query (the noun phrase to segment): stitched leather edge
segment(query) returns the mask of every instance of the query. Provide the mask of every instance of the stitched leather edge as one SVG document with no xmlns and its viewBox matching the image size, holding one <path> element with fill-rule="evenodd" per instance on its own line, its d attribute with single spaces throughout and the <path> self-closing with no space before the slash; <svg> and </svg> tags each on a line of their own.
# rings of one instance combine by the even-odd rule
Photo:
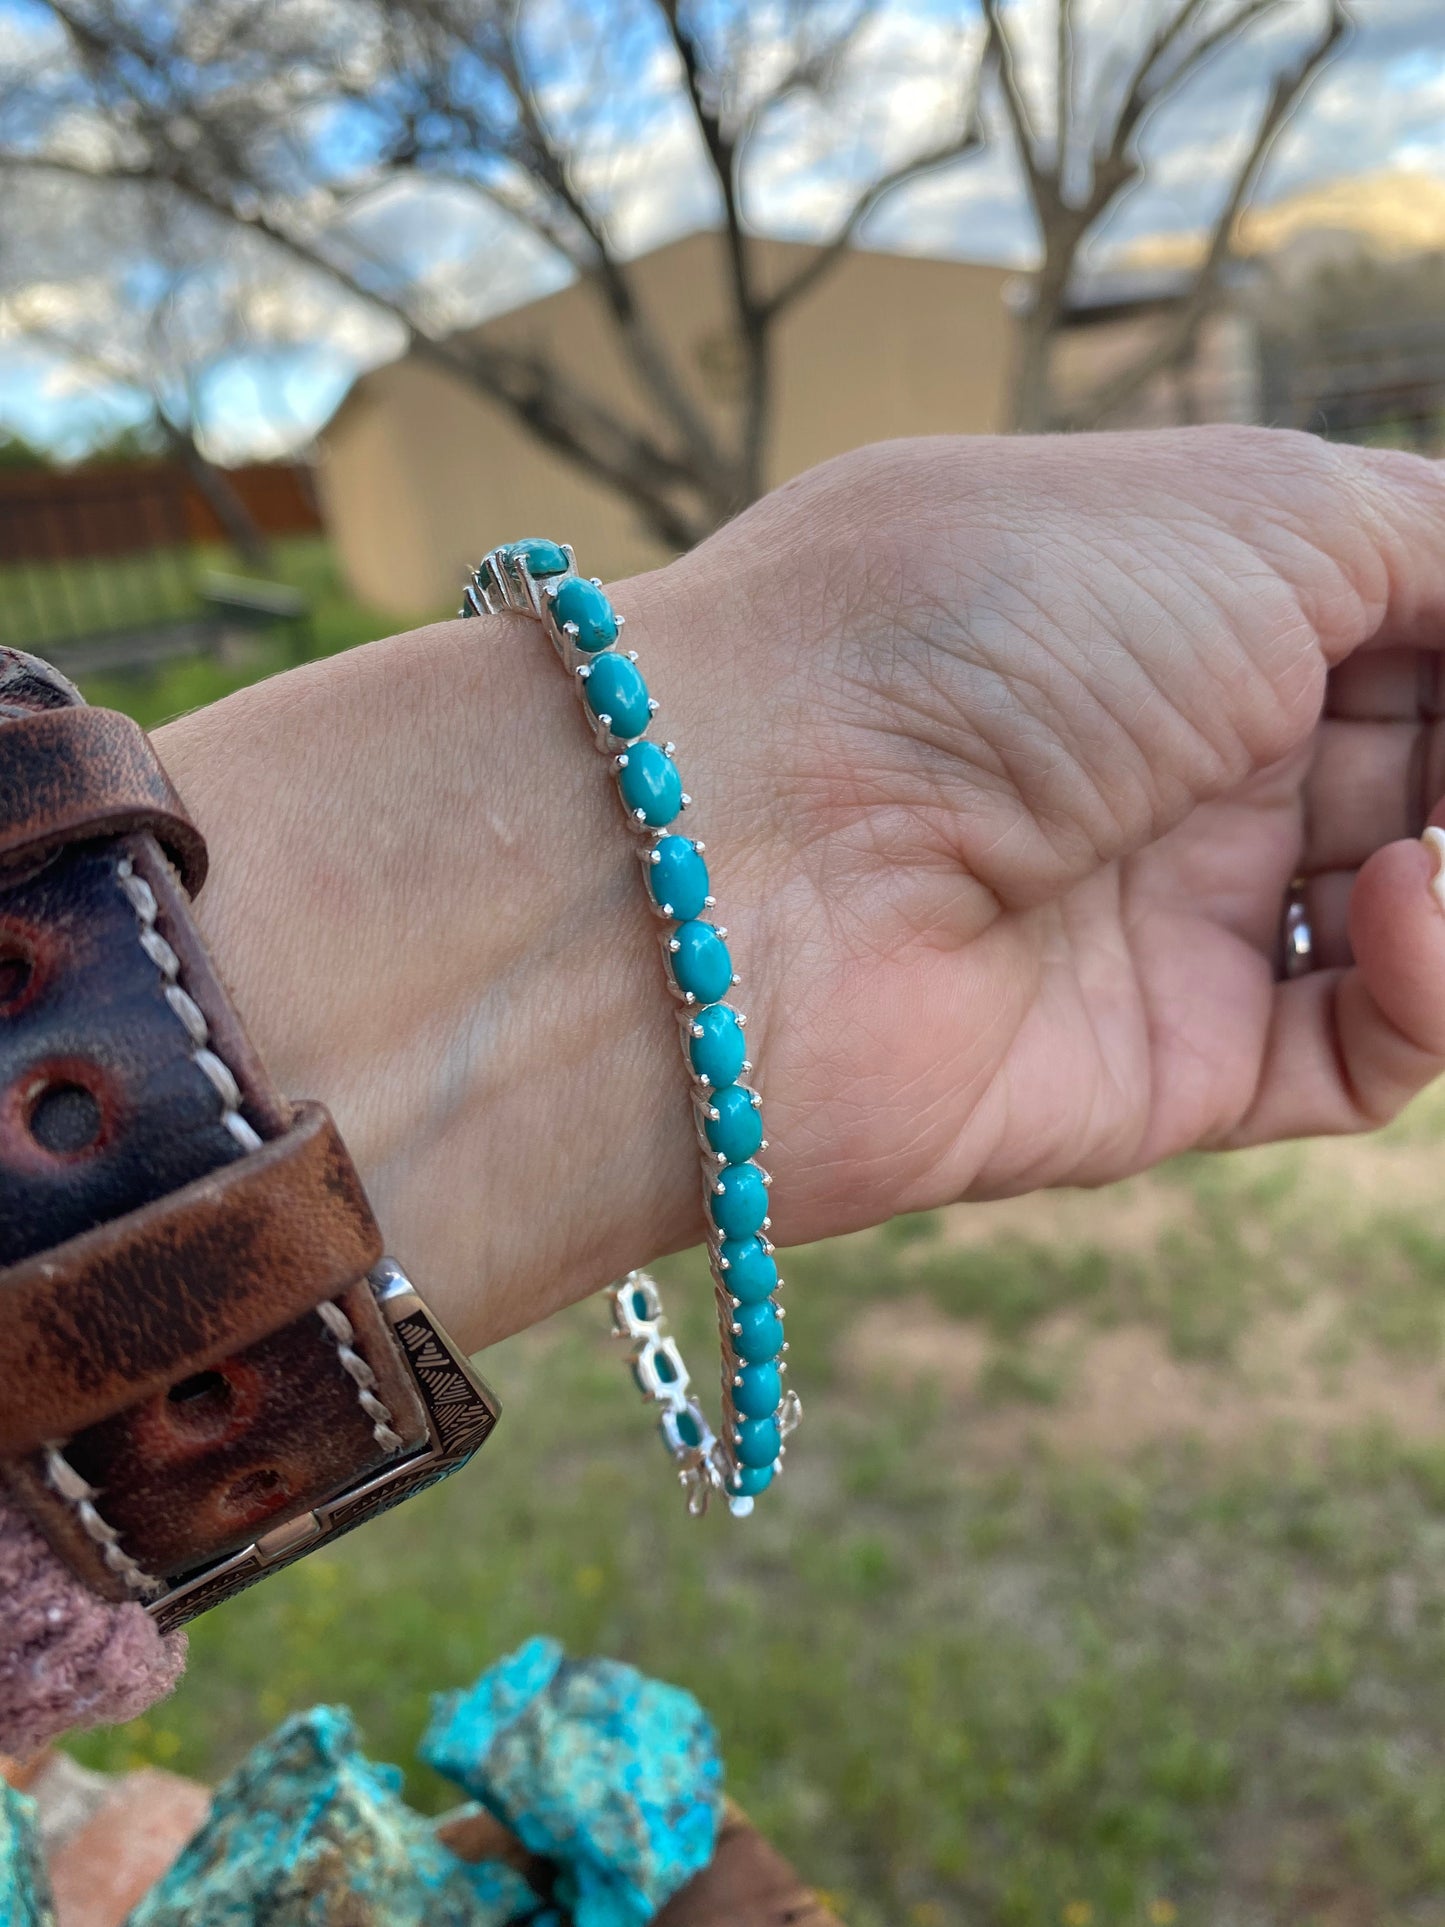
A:
<svg viewBox="0 0 1445 1927">
<path fill-rule="evenodd" d="M 194 898 L 204 882 L 208 862 L 205 842 L 154 753 L 145 732 L 129 717 L 104 709 L 76 706 L 38 711 L 0 723 L 0 866 L 43 856 L 71 842 L 144 830 L 152 832 L 177 866 L 186 890 Z"/>
<path fill-rule="evenodd" d="M 186 1561 L 156 1560 L 148 1572 L 129 1559 L 130 1538 L 123 1533 L 112 1541 L 114 1530 L 103 1517 L 114 1500 L 111 1486 L 98 1495 L 100 1538 L 94 1536 L 76 1502 L 63 1496 L 51 1479 L 51 1453 L 43 1448 L 22 1458 L 0 1457 L 0 1485 L 36 1524 L 69 1569 L 100 1597 L 117 1603 L 143 1596 L 156 1574 L 167 1581 L 245 1543 L 248 1532 L 238 1532 L 208 1545 L 204 1553 Z M 427 1420 L 406 1363 L 367 1282 L 361 1281 L 333 1301 L 348 1315 L 365 1356 L 376 1368 L 378 1391 L 408 1451 L 422 1445 L 427 1437 Z M 380 1447 L 338 1484 L 335 1479 L 314 1481 L 276 1516 L 289 1517 L 334 1495 L 385 1462 Z M 264 1431 L 251 1440 L 243 1456 L 229 1466 L 231 1476 L 270 1458 L 274 1440 Z M 67 1456 L 85 1439 L 82 1433 L 65 1445 Z M 136 1584 L 124 1577 L 126 1564 L 136 1565 Z M 302 1330 L 308 1322 L 305 1315 L 285 1332 Z M 107 1556 L 112 1542 L 122 1557 Z M 135 1410 L 145 1411 L 145 1400 Z"/>
<path fill-rule="evenodd" d="M 341 1138 L 323 1106 L 303 1103 L 286 1135 L 145 1206 L 0 1273 L 0 1454 L 22 1453 L 92 1425 L 267 1336 L 359 1280 L 382 1255 L 380 1234 Z"/>
</svg>

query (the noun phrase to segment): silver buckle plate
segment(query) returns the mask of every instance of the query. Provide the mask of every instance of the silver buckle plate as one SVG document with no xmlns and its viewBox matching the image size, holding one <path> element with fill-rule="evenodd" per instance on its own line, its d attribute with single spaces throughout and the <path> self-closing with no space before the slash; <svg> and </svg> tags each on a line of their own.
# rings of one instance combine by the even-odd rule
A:
<svg viewBox="0 0 1445 1927">
<path fill-rule="evenodd" d="M 423 1446 L 391 1462 L 317 1507 L 275 1525 L 248 1545 L 182 1577 L 145 1607 L 163 1633 L 174 1629 L 457 1470 L 481 1447 L 497 1422 L 499 1407 L 493 1394 L 454 1345 L 395 1260 L 384 1257 L 369 1275 L 369 1283 L 402 1351 L 426 1415 L 428 1438 Z"/>
</svg>

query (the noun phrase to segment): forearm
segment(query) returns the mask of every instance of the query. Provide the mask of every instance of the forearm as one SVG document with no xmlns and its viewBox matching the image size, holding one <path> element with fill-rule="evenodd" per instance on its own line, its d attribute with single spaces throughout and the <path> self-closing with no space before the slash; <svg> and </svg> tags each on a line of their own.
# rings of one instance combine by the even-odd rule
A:
<svg viewBox="0 0 1445 1927">
<path fill-rule="evenodd" d="M 698 1232 L 699 1204 L 687 1098 L 652 920 L 605 762 L 590 752 L 572 693 L 535 625 L 502 618 L 432 625 L 254 687 L 162 730 L 158 748 L 211 844 L 212 870 L 198 913 L 257 1044 L 283 1088 L 331 1106 L 366 1179 L 387 1238 L 463 1343 L 478 1348 Z M 644 578 L 618 595 L 641 636 L 655 595 Z"/>
</svg>

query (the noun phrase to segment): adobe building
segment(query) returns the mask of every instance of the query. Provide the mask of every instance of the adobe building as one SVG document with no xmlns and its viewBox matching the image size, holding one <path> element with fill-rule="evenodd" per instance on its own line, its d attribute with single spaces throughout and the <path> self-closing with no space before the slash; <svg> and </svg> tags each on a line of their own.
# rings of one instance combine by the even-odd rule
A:
<svg viewBox="0 0 1445 1927">
<path fill-rule="evenodd" d="M 465 571 L 488 546 L 523 533 L 558 532 L 572 539 L 591 570 L 611 578 L 667 559 L 626 503 L 538 442 L 476 389 L 410 356 L 360 377 L 321 437 L 319 484 L 338 558 L 353 593 L 382 612 L 410 619 L 454 608 Z M 1003 265 L 852 250 L 784 316 L 779 328 L 767 481 L 772 485 L 836 453 L 889 436 L 1008 429 L 1013 331 L 1028 279 Z M 1315 257 L 1364 246 L 1379 258 L 1445 256 L 1445 184 L 1420 171 L 1397 170 L 1316 184 L 1244 213 L 1235 245 L 1239 260 L 1186 361 L 1165 371 L 1109 420 L 1110 427 L 1261 418 L 1344 433 L 1400 411 L 1445 420 L 1445 335 L 1436 325 L 1427 341 L 1371 342 L 1363 361 L 1350 340 L 1355 390 L 1328 407 L 1340 370 L 1308 383 L 1297 366 L 1285 384 L 1258 334 L 1256 305 L 1241 297 L 1264 261 L 1305 299 Z M 1146 236 L 1079 288 L 1054 347 L 1054 384 L 1063 398 L 1090 388 L 1135 360 L 1182 297 L 1203 244 L 1198 234 Z M 639 298 L 708 406 L 724 414 L 730 394 L 728 304 L 716 236 L 697 232 L 631 263 Z M 480 335 L 535 348 L 585 376 L 585 384 L 646 421 L 647 404 L 589 290 L 577 283 L 486 322 Z M 763 282 L 782 280 L 813 252 L 801 243 L 757 242 Z"/>
<path fill-rule="evenodd" d="M 625 501 L 544 446 L 476 388 L 410 355 L 360 377 L 322 434 L 318 477 L 330 531 L 347 584 L 360 600 L 389 615 L 413 619 L 454 609 L 467 570 L 488 547 L 523 534 L 558 534 L 572 541 L 590 571 L 611 579 L 668 559 Z M 1008 266 L 850 250 L 782 317 L 777 333 L 774 413 L 768 447 L 769 486 L 862 443 L 898 436 L 1007 430 L 1014 317 L 1027 283 Z M 716 238 L 700 232 L 659 248 L 630 264 L 640 300 L 711 408 L 725 412 L 729 398 L 727 299 Z M 583 371 L 586 386 L 645 421 L 648 406 L 589 289 L 576 283 L 485 323 L 480 335 L 540 350 L 560 366 Z M 1077 303 L 1056 364 L 1062 389 L 1089 384 L 1128 358 L 1188 280 L 1184 273 L 1154 271 L 1102 287 Z M 1212 317 L 1189 370 L 1173 370 L 1130 405 L 1128 423 L 1251 418 L 1256 406 L 1250 347 L 1235 316 Z M 764 283 L 784 278 L 813 251 L 800 243 L 759 242 Z"/>
</svg>

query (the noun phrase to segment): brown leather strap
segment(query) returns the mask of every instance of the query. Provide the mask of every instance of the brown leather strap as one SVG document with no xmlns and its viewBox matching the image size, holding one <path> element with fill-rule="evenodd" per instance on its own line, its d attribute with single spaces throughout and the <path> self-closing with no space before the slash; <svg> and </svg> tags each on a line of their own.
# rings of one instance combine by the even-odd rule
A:
<svg viewBox="0 0 1445 1927">
<path fill-rule="evenodd" d="M 0 1273 L 0 1453 L 23 1452 L 96 1423 L 260 1340 L 348 1287 L 382 1256 L 381 1238 L 358 1177 L 332 1120 L 321 1106 L 308 1103 L 288 1134 L 172 1193 Z"/>
<path fill-rule="evenodd" d="M 379 1248 L 320 1113 L 293 1138 L 294 1113 L 267 1077 L 211 964 L 177 875 L 148 828 L 108 836 L 105 817 L 76 808 L 66 821 L 84 840 L 63 842 L 47 862 L 0 870 L 0 1266 L 52 1284 L 44 1308 L 32 1303 L 18 1355 L 0 1370 L 0 1409 L 8 1438 L 34 1439 L 39 1422 L 54 1420 L 61 1453 L 0 1447 L 0 1479 L 73 1570 L 105 1598 L 133 1599 L 246 1545 L 260 1530 L 348 1489 L 428 1437 L 414 1381 L 364 1275 Z M 12 825 L 59 822 L 66 782 L 18 799 L 12 789 L 26 756 L 5 751 L 12 730 L 35 749 L 37 719 L 89 717 L 76 689 L 38 660 L 0 649 L 0 823 L 11 822 L 12 848 L 38 848 Z M 285 1171 L 278 1191 L 261 1197 L 246 1237 L 258 1274 L 175 1201 L 194 1188 L 251 1191 L 247 1169 Z M 169 1244 L 148 1261 L 119 1227 L 148 1213 Z M 168 787 L 144 818 L 163 835 L 178 805 Z M 123 786 L 75 779 L 68 794 L 117 797 Z M 73 1407 L 38 1409 L 65 1383 L 76 1395 Z M 101 724 L 97 742 L 124 740 L 132 726 Z M 66 1303 L 72 1285 L 90 1292 L 84 1315 Z M 156 1385 L 166 1357 L 175 1357 L 178 1380 Z M 12 1342 L 8 1318 L 0 1285 L 0 1343 Z M 117 1380 L 130 1368 L 141 1374 L 120 1402 Z M 96 1265 L 56 1263 L 76 1246 Z M 176 1317 L 186 1332 L 178 1344 L 161 1327 Z M 77 750 L 82 735 L 65 729 L 57 739 Z M 345 1318 L 313 1309 L 325 1295 Z"/>
<path fill-rule="evenodd" d="M 0 867 L 48 854 L 72 842 L 149 830 L 174 861 L 192 898 L 200 891 L 207 869 L 206 846 L 138 725 L 124 715 L 103 709 L 72 707 L 40 711 L 8 721 L 0 731 Z"/>
<path fill-rule="evenodd" d="M 712 1862 L 667 1903 L 655 1918 L 654 1927 L 843 1927 L 838 1918 L 733 1803 L 729 1803 Z"/>
</svg>

